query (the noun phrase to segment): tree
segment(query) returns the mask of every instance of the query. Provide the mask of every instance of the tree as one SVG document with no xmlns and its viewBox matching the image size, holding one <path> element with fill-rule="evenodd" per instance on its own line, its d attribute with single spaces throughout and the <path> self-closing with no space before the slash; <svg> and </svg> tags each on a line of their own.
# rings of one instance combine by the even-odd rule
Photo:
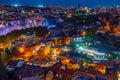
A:
<svg viewBox="0 0 120 80">
<path fill-rule="evenodd" d="M 88 30 L 86 37 L 86 39 L 94 44 L 95 40 L 94 41 L 95 37 L 95 31 L 93 30 Z"/>
<path fill-rule="evenodd" d="M 5 55 L 6 53 L 8 58 L 11 57 L 11 52 L 7 47 L 5 50 Z"/>
<path fill-rule="evenodd" d="M 11 59 L 12 55 L 11 51 L 7 48 L 5 49 L 5 53 L 3 53 L 2 58 L 5 63 L 6 63 Z"/>
<path fill-rule="evenodd" d="M 108 56 L 108 60 L 111 60 L 116 59 L 117 55 L 113 53 L 109 53 Z"/>
</svg>

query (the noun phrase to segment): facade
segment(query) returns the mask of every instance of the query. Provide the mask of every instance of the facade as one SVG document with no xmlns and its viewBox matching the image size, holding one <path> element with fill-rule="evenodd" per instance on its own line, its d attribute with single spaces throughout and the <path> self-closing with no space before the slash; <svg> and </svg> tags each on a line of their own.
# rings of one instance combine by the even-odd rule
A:
<svg viewBox="0 0 120 80">
<path fill-rule="evenodd" d="M 119 68 L 120 63 L 119 63 L 116 61 L 112 61 L 104 60 L 106 61 L 101 61 L 98 63 L 97 64 L 95 69 L 99 71 L 104 74 L 106 73 L 110 73 L 114 74 L 117 73 L 117 72 Z"/>
<path fill-rule="evenodd" d="M 29 47 L 36 44 L 36 39 L 35 32 L 31 33 L 33 32 L 27 32 L 27 35 L 21 35 L 18 39 L 11 43 L 12 47 L 19 48 L 25 46 Z"/>
<path fill-rule="evenodd" d="M 36 44 L 36 37 L 35 32 L 27 32 L 27 45 L 28 47 L 33 45 Z"/>
<path fill-rule="evenodd" d="M 19 39 L 11 43 L 12 47 L 19 48 L 26 45 L 26 39 L 22 38 Z"/>
</svg>

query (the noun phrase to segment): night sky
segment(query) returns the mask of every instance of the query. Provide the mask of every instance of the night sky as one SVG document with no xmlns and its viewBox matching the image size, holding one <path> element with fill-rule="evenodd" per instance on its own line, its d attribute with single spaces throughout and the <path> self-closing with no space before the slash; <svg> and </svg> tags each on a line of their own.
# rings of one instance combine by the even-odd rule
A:
<svg viewBox="0 0 120 80">
<path fill-rule="evenodd" d="M 15 4 L 30 5 L 43 5 L 41 4 L 46 5 L 50 5 L 65 6 L 77 6 L 78 2 L 82 1 L 81 2 L 81 6 L 96 7 L 104 6 L 107 7 L 107 6 L 120 5 L 120 0 L 0 0 L 0 4 Z"/>
</svg>

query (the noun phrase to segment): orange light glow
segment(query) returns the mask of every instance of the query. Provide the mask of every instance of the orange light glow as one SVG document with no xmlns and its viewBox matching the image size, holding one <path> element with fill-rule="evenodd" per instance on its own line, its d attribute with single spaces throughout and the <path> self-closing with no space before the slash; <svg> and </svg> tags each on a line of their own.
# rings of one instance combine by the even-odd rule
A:
<svg viewBox="0 0 120 80">
<path fill-rule="evenodd" d="M 68 59 L 66 59 L 62 61 L 62 64 L 67 64 L 71 61 Z"/>
<path fill-rule="evenodd" d="M 19 48 L 20 53 L 23 53 L 25 51 L 23 47 Z"/>
<path fill-rule="evenodd" d="M 69 45 L 71 40 L 68 38 L 65 39 L 65 44 Z"/>
<path fill-rule="evenodd" d="M 86 36 L 87 34 L 86 30 L 85 32 L 84 30 L 81 34 L 82 36 Z"/>
<path fill-rule="evenodd" d="M 120 34 L 120 27 L 116 27 L 115 29 L 114 27 L 114 33 L 116 34 Z"/>
<path fill-rule="evenodd" d="M 34 10 L 32 10 L 32 15 L 34 12 Z"/>
<path fill-rule="evenodd" d="M 19 59 L 23 59 L 27 61 L 33 54 L 32 53 L 33 50 L 36 46 L 32 47 L 29 48 L 27 47 L 22 47 L 18 49 L 20 53 L 21 54 L 19 54 L 15 57 L 13 57 L 13 59 L 18 60 Z"/>
<path fill-rule="evenodd" d="M 111 30 L 111 26 L 109 26 L 109 22 L 106 22 L 105 31 L 109 32 Z"/>
<path fill-rule="evenodd" d="M 43 17 L 39 16 L 38 15 L 37 20 L 42 20 L 42 18 Z"/>
<path fill-rule="evenodd" d="M 106 68 L 110 68 L 112 67 L 101 65 L 103 64 L 100 64 L 96 66 L 96 70 L 97 70 L 103 74 L 107 73 L 106 72 Z"/>
</svg>

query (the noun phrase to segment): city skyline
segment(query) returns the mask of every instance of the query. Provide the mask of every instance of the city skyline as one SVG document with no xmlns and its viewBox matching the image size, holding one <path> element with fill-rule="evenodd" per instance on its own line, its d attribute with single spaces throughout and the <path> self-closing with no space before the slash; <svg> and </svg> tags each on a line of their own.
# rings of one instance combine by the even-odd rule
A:
<svg viewBox="0 0 120 80">
<path fill-rule="evenodd" d="M 75 0 L 76 1 L 70 0 L 14 0 L 0 0 L 0 80 L 120 80 L 120 8 L 119 4 L 120 0 L 90 0 Z"/>
<path fill-rule="evenodd" d="M 78 1 L 80 4 L 80 6 L 85 7 L 83 6 L 94 7 L 104 7 L 102 6 L 106 7 L 115 5 L 115 6 L 119 5 L 120 1 L 118 0 L 91 0 L 93 1 L 85 0 L 75 0 L 77 1 L 71 0 L 65 0 L 67 1 L 59 0 L 35 0 L 37 1 L 31 0 L 9 0 L 11 1 L 7 0 L 1 0 L 0 3 L 1 4 L 8 4 L 15 5 L 13 4 L 27 5 L 46 5 L 61 6 L 74 6 L 74 7 L 78 6 Z"/>
</svg>

